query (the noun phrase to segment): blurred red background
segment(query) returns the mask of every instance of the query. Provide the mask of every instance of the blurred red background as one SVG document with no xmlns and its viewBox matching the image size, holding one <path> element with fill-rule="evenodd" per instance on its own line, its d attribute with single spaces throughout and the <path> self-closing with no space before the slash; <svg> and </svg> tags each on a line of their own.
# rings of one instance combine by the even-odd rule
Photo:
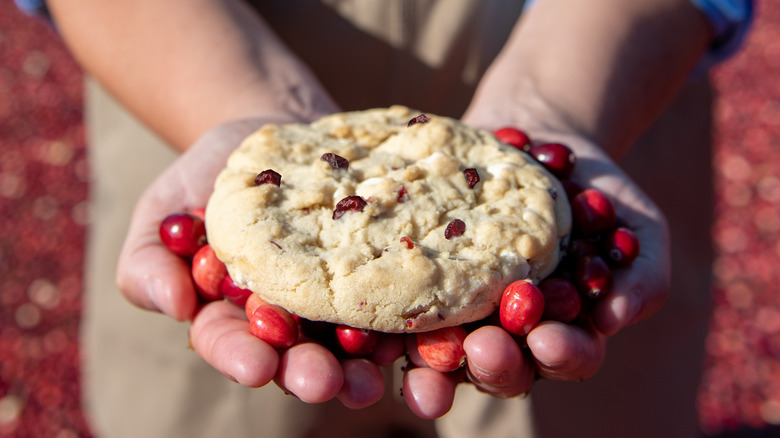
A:
<svg viewBox="0 0 780 438">
<path fill-rule="evenodd" d="M 0 129 L 0 437 L 86 437 L 91 435 L 80 406 L 78 333 L 81 304 L 84 236 L 89 223 L 89 173 L 82 123 L 82 74 L 53 31 L 44 23 L 26 17 L 16 10 L 11 0 L 0 1 Z M 718 96 L 715 109 L 715 133 L 716 221 L 711 234 L 716 251 L 713 313 L 698 405 L 703 436 L 780 436 L 780 275 L 780 78 L 780 2 L 760 2 L 756 22 L 741 53 L 714 70 L 712 77 Z"/>
</svg>

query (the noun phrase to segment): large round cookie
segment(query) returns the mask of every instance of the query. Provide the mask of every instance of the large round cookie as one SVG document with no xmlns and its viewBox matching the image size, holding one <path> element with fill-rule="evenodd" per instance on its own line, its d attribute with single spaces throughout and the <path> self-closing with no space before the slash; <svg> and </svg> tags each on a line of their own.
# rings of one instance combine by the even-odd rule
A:
<svg viewBox="0 0 780 438">
<path fill-rule="evenodd" d="M 266 125 L 246 139 L 230 158 L 218 179 L 206 210 L 208 240 L 237 283 L 302 317 L 388 332 L 424 331 L 481 319 L 495 311 L 506 284 L 521 278 L 542 279 L 558 264 L 560 243 L 569 233 L 571 222 L 569 207 L 561 184 L 529 156 L 496 140 L 491 133 L 474 129 L 449 118 L 428 115 L 429 121 L 408 123 L 421 113 L 396 105 L 390 108 L 335 114 L 311 124 Z M 256 185 L 258 174 L 269 169 L 282 176 L 278 187 L 272 177 Z M 348 209 L 337 206 L 346 197 Z M 349 165 L 333 157 L 330 153 L 345 158 Z"/>
</svg>

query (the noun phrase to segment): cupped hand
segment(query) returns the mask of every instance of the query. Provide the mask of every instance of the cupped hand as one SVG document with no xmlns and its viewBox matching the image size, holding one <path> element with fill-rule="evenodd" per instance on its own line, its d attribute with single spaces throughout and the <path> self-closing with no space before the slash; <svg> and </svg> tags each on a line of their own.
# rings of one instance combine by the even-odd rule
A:
<svg viewBox="0 0 780 438">
<path fill-rule="evenodd" d="M 326 348 L 313 342 L 300 343 L 282 353 L 250 334 L 244 310 L 227 301 L 216 301 L 202 304 L 194 287 L 188 263 L 165 248 L 158 237 L 160 223 L 169 214 L 195 210 L 205 206 L 217 175 L 229 155 L 247 135 L 263 124 L 266 120 L 248 120 L 222 124 L 206 133 L 157 178 L 143 194 L 136 206 L 120 256 L 117 273 L 117 282 L 122 293 L 129 301 L 140 308 L 163 313 L 179 321 L 191 321 L 190 338 L 192 348 L 209 364 L 229 378 L 245 386 L 258 387 L 274 381 L 285 391 L 293 394 L 305 402 L 318 403 L 337 397 L 348 407 L 357 408 L 368 406 L 382 397 L 384 390 L 383 378 L 379 369 L 366 361 L 348 360 L 341 362 Z"/>
<path fill-rule="evenodd" d="M 610 197 L 622 222 L 636 233 L 640 243 L 640 255 L 629 268 L 614 270 L 614 284 L 610 293 L 593 302 L 590 321 L 586 323 L 568 324 L 544 320 L 525 337 L 526 348 L 521 348 L 516 339 L 498 326 L 484 326 L 470 333 L 463 344 L 467 354 L 466 378 L 483 392 L 499 397 L 513 397 L 530 391 L 536 376 L 556 380 L 580 381 L 595 375 L 605 358 L 608 337 L 629 325 L 650 317 L 662 307 L 669 293 L 670 272 L 668 227 L 661 211 L 605 152 L 591 142 L 575 133 L 559 130 L 535 129 L 544 126 L 530 118 L 523 119 L 531 129 L 527 132 L 534 143 L 559 142 L 568 145 L 575 153 L 578 160 L 570 180 L 583 188 L 595 188 Z M 403 393 L 417 414 L 426 418 L 434 418 L 445 414 L 451 406 L 454 394 L 452 389 L 458 380 L 453 376 L 440 373 L 434 378 L 435 371 L 427 369 L 424 379 L 408 373 Z M 506 126 L 525 127 L 516 120 L 484 117 L 473 111 L 463 122 L 491 130 Z M 423 374 L 415 368 L 414 373 Z"/>
</svg>

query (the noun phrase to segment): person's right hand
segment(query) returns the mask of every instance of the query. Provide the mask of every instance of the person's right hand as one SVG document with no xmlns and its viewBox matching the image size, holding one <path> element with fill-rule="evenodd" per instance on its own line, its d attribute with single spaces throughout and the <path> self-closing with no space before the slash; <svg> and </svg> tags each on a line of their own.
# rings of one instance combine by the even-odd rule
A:
<svg viewBox="0 0 780 438">
<path fill-rule="evenodd" d="M 232 380 L 249 387 L 261 387 L 274 380 L 284 390 L 306 402 L 315 403 L 338 397 L 346 406 L 357 408 L 372 404 L 384 394 L 384 383 L 378 368 L 367 361 L 351 360 L 340 362 L 327 348 L 315 343 L 300 343 L 281 354 L 271 346 L 250 334 L 244 310 L 224 300 L 201 304 L 192 280 L 190 267 L 186 261 L 163 246 L 158 235 L 161 221 L 170 214 L 194 210 L 205 206 L 218 173 L 223 167 L 228 156 L 244 138 L 268 120 L 249 120 L 224 124 L 210 130 L 158 177 L 145 191 L 136 206 L 118 264 L 117 282 L 122 293 L 129 301 L 140 308 L 163 313 L 179 321 L 191 321 L 190 340 L 192 348 L 209 364 Z"/>
</svg>

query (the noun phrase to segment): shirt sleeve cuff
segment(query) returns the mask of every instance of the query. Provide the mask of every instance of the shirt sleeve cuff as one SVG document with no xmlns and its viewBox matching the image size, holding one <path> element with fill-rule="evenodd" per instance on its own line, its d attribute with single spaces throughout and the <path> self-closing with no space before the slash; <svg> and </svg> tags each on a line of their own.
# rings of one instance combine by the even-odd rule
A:
<svg viewBox="0 0 780 438">
<path fill-rule="evenodd" d="M 699 75 L 703 74 L 712 67 L 728 58 L 740 49 L 743 43 L 748 30 L 754 18 L 753 10 L 754 10 L 753 0 L 691 0 L 692 4 L 705 14 L 714 32 L 714 38 L 707 53 L 703 56 L 693 75 Z"/>
</svg>

